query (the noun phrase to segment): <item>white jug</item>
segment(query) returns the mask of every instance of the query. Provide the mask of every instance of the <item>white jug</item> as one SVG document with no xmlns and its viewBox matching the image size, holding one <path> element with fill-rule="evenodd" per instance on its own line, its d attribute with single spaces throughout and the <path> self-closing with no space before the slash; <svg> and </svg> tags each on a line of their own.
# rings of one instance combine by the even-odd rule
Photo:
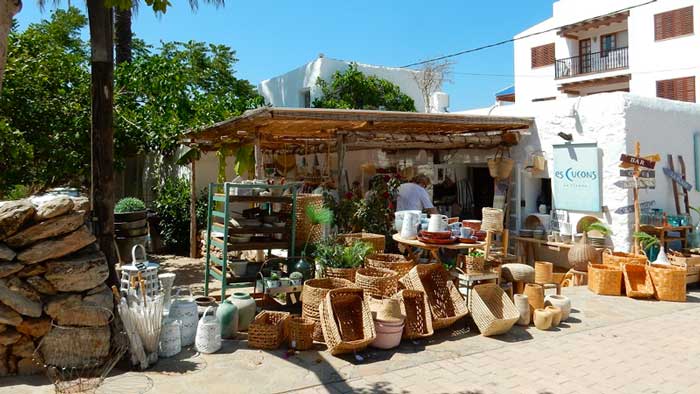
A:
<svg viewBox="0 0 700 394">
<path fill-rule="evenodd" d="M 447 230 L 448 221 L 448 217 L 444 215 L 438 214 L 432 214 L 429 219 L 428 230 L 430 232 L 439 232 Z"/>
<path fill-rule="evenodd" d="M 409 240 L 417 238 L 417 229 L 420 219 L 420 214 L 413 212 L 404 212 L 403 217 L 402 226 L 400 234 L 401 238 Z"/>
<path fill-rule="evenodd" d="M 204 354 L 208 354 L 216 352 L 222 347 L 221 328 L 220 322 L 215 315 L 207 315 L 214 308 L 210 305 L 205 311 L 197 326 L 195 345 L 196 350 Z"/>
<path fill-rule="evenodd" d="M 192 345 L 195 341 L 198 319 L 198 310 L 197 305 L 191 296 L 186 298 L 179 295 L 181 289 L 178 287 L 175 297 L 170 307 L 169 317 L 175 320 L 179 320 L 181 323 L 181 347 Z"/>
</svg>

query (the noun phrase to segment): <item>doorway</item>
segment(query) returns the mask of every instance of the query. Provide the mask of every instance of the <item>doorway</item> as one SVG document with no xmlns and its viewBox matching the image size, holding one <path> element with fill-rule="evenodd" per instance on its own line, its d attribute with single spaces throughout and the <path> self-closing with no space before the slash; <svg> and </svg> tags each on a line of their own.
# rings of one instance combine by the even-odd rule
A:
<svg viewBox="0 0 700 394">
<path fill-rule="evenodd" d="M 473 200 L 471 205 L 468 210 L 470 218 L 481 220 L 482 218 L 482 208 L 492 206 L 494 198 L 494 180 L 491 176 L 487 167 L 471 167 L 470 170 L 471 190 L 473 191 Z"/>
<path fill-rule="evenodd" d="M 591 39 L 584 39 L 579 41 L 579 49 L 580 69 L 580 73 L 587 73 L 591 72 Z"/>
</svg>

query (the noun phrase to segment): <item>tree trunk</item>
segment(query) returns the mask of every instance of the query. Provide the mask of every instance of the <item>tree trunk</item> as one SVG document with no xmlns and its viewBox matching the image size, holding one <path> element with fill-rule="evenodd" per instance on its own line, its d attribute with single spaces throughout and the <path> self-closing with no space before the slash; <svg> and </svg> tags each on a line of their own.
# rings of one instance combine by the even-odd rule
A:
<svg viewBox="0 0 700 394">
<path fill-rule="evenodd" d="M 108 281 L 109 285 L 117 285 L 118 281 L 115 266 L 117 260 L 114 245 L 114 175 L 113 171 L 114 163 L 113 128 L 113 75 L 114 71 L 113 44 L 113 16 L 112 9 L 104 6 L 104 0 L 87 0 L 87 5 L 90 30 L 91 54 L 91 82 L 92 116 L 91 131 L 92 153 L 92 196 L 91 200 L 93 216 L 93 229 L 101 249 L 107 257 L 110 275 Z"/>
<path fill-rule="evenodd" d="M 7 58 L 8 37 L 12 24 L 13 17 L 21 10 L 22 6 L 21 0 L 0 0 L 0 90 L 1 92 Z"/>
<path fill-rule="evenodd" d="M 132 23 L 132 12 L 130 8 L 125 10 L 117 9 L 115 11 L 115 40 L 116 64 L 118 65 L 125 62 L 131 62 L 132 58 L 132 39 L 133 35 L 131 21 Z"/>
</svg>

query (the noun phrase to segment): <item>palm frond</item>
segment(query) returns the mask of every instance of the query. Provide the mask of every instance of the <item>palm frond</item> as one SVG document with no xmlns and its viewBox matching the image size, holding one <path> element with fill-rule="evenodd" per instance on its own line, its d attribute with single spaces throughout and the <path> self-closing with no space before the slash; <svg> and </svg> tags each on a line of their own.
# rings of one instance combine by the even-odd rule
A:
<svg viewBox="0 0 700 394">
<path fill-rule="evenodd" d="M 652 246 L 661 244 L 658 238 L 650 234 L 643 232 L 634 232 L 633 237 L 639 241 L 642 248 L 647 249 Z"/>
<path fill-rule="evenodd" d="M 605 236 L 613 234 L 612 230 L 605 223 L 599 222 L 593 222 L 588 225 L 585 231 L 587 232 L 591 231 L 595 231 L 599 232 Z"/>
<path fill-rule="evenodd" d="M 333 219 L 333 214 L 331 210 L 325 207 L 319 207 L 312 205 L 307 205 L 305 209 L 306 216 L 310 220 L 313 225 L 326 224 L 330 224 Z"/>
</svg>

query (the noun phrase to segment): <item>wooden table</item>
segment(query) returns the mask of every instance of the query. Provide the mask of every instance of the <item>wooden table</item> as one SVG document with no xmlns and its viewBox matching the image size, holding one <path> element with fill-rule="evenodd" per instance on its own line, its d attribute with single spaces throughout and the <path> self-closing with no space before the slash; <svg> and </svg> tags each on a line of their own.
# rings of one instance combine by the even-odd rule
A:
<svg viewBox="0 0 700 394">
<path fill-rule="evenodd" d="M 415 239 L 411 240 L 405 239 L 400 237 L 399 233 L 395 233 L 392 237 L 397 243 L 408 247 L 408 257 L 417 263 L 418 261 L 419 253 L 413 252 L 412 248 L 418 248 L 429 252 L 433 262 L 441 263 L 438 253 L 440 249 L 457 250 L 483 249 L 487 242 L 479 242 L 471 244 L 465 243 L 458 243 L 442 245 L 425 243 Z"/>
<path fill-rule="evenodd" d="M 680 241 L 683 248 L 687 248 L 687 232 L 693 228 L 690 226 L 666 227 L 646 225 L 642 225 L 640 229 L 641 231 L 655 236 L 659 238 L 660 244 L 664 246 L 668 251 L 668 243 L 675 241 Z M 677 236 L 668 236 L 665 234 L 669 232 L 677 232 L 681 235 Z"/>
<path fill-rule="evenodd" d="M 559 251 L 562 249 L 569 249 L 575 245 L 574 243 L 553 242 L 532 238 L 516 236 L 511 238 L 517 242 L 516 251 L 516 255 L 518 255 L 519 261 L 526 264 L 533 265 L 536 258 L 535 253 L 535 246 L 542 246 L 554 251 Z M 603 247 L 595 246 L 596 250 L 601 251 L 609 247 L 607 246 Z M 520 250 L 524 251 L 524 255 L 520 255 Z"/>
</svg>

